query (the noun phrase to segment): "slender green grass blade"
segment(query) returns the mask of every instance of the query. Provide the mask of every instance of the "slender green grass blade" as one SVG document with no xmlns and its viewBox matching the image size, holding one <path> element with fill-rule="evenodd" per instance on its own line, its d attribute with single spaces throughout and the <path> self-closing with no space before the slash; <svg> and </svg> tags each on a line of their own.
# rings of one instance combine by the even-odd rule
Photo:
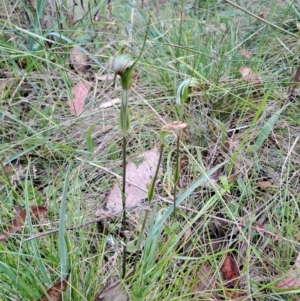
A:
<svg viewBox="0 0 300 301">
<path fill-rule="evenodd" d="M 31 235 L 35 234 L 34 233 L 33 227 L 31 219 L 30 205 L 29 202 L 29 194 L 28 185 L 30 185 L 29 180 L 28 182 L 30 167 L 30 160 L 29 160 L 26 173 L 25 183 L 24 196 L 25 200 L 26 216 L 27 224 Z M 33 240 L 30 242 L 34 251 L 35 257 L 38 263 L 40 271 L 42 275 L 44 283 L 48 284 L 51 283 L 50 279 L 48 278 L 47 271 L 42 259 L 39 249 L 38 244 L 36 240 Z"/>
<path fill-rule="evenodd" d="M 40 146 L 40 144 L 38 144 L 27 148 L 24 150 L 10 156 L 4 161 L 4 165 L 10 164 L 12 162 L 17 159 L 18 159 L 26 154 Z"/>
<path fill-rule="evenodd" d="M 239 155 L 244 148 L 247 141 L 250 133 L 257 123 L 258 118 L 260 117 L 262 113 L 265 109 L 266 104 L 270 94 L 272 91 L 270 88 L 265 94 L 254 116 L 250 126 L 246 132 L 245 131 L 244 137 L 237 151 L 232 155 L 228 169 L 229 173 L 231 172 L 236 161 Z"/>
<path fill-rule="evenodd" d="M 6 263 L 2 262 L 0 262 L 0 271 L 10 278 L 15 285 L 19 292 L 21 291 L 26 293 L 29 296 L 33 296 L 32 292 L 29 286 L 22 280 L 20 276 L 18 276 L 15 270 L 10 266 Z"/>
<path fill-rule="evenodd" d="M 67 279 L 69 274 L 69 259 L 68 248 L 66 238 L 65 216 L 66 212 L 67 195 L 69 184 L 69 175 L 70 177 L 71 164 L 70 164 L 66 173 L 64 185 L 60 210 L 59 219 L 59 249 L 60 257 L 61 273 L 61 277 L 65 279 Z"/>
<path fill-rule="evenodd" d="M 38 3 L 37 4 L 36 11 L 34 17 L 33 27 L 36 33 L 37 32 L 38 32 L 39 25 L 39 21 L 45 6 L 46 2 L 46 0 L 40 0 L 36 2 Z M 31 52 L 34 48 L 34 45 L 35 41 L 31 36 L 29 44 L 29 49 Z"/>
<path fill-rule="evenodd" d="M 86 139 L 87 149 L 89 152 L 94 153 L 94 143 L 92 137 L 91 138 L 92 131 L 95 126 L 96 125 L 92 125 L 88 130 L 86 135 Z"/>
</svg>

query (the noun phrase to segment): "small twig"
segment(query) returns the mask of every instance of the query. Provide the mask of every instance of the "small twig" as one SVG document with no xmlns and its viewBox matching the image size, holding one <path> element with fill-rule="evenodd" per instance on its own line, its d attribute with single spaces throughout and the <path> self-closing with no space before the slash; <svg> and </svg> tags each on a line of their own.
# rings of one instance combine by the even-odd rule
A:
<svg viewBox="0 0 300 301">
<path fill-rule="evenodd" d="M 121 215 L 123 212 L 123 210 L 116 212 L 107 211 L 108 214 L 88 221 L 78 226 L 74 226 L 66 228 L 66 231 L 71 231 L 75 230 L 92 225 L 93 224 L 103 220 Z M 29 237 L 23 240 L 25 242 L 38 238 L 48 235 L 56 233 L 60 230 L 59 229 L 56 229 L 45 232 L 44 232 L 37 234 L 32 235 Z M 136 205 L 126 208 L 127 211 L 131 211 L 135 209 L 145 207 L 150 205 L 146 203 L 144 204 Z"/>
</svg>

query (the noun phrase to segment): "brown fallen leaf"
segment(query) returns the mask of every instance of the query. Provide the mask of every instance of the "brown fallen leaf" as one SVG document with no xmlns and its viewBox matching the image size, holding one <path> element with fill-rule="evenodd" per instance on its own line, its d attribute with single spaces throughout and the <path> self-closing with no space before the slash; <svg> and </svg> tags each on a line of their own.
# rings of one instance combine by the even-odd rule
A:
<svg viewBox="0 0 300 301">
<path fill-rule="evenodd" d="M 262 181 L 257 183 L 259 187 L 263 188 L 264 189 L 268 188 L 272 186 L 272 183 L 269 181 Z"/>
<path fill-rule="evenodd" d="M 81 114 L 84 109 L 85 99 L 87 98 L 89 91 L 90 87 L 92 86 L 90 82 L 86 81 L 80 81 L 74 86 L 72 90 L 73 100 L 69 99 L 67 101 L 68 106 L 69 104 L 71 114 L 74 115 L 79 116 L 77 115 Z"/>
<path fill-rule="evenodd" d="M 238 173 L 234 173 L 236 174 L 231 174 L 231 175 L 227 177 L 227 181 L 228 183 L 232 183 L 235 182 L 238 176 Z"/>
<path fill-rule="evenodd" d="M 247 59 L 250 59 L 252 57 L 252 53 L 247 50 L 243 48 L 242 47 L 239 51 L 239 54 Z"/>
<path fill-rule="evenodd" d="M 127 164 L 126 169 L 126 179 L 130 182 L 136 185 L 136 186 L 126 183 L 126 207 L 131 207 L 139 204 L 143 200 L 147 198 L 147 189 L 155 173 L 156 169 L 159 159 L 159 152 L 155 149 L 146 152 L 139 157 L 143 158 L 143 162 L 137 166 L 137 165 L 131 162 Z M 106 207 L 112 211 L 117 212 L 122 210 L 122 195 L 119 183 L 116 183 L 111 190 L 107 198 Z"/>
<path fill-rule="evenodd" d="M 284 278 L 277 282 L 275 286 L 278 288 L 286 289 L 291 288 L 299 288 L 300 286 L 300 253 L 299 253 L 294 264 L 289 270 Z"/>
<path fill-rule="evenodd" d="M 294 92 L 298 83 L 300 82 L 300 67 L 299 65 L 294 76 L 292 84 L 289 88 L 287 93 L 287 97 L 290 98 Z"/>
<path fill-rule="evenodd" d="M 227 254 L 229 255 L 226 255 L 225 259 L 222 265 L 221 270 L 223 277 L 226 282 L 225 284 L 226 286 L 234 288 L 237 285 L 239 278 L 240 275 L 238 267 L 235 261 L 232 256 L 233 255 Z"/>
<path fill-rule="evenodd" d="M 241 74 L 243 79 L 247 81 L 247 82 L 251 84 L 256 85 L 261 83 L 261 81 L 257 74 L 254 73 L 251 68 L 250 68 L 246 66 L 241 66 L 239 70 L 240 74 Z"/>
<path fill-rule="evenodd" d="M 96 297 L 94 301 L 127 301 L 128 299 L 128 297 L 123 289 L 120 281 L 116 281 L 116 282 L 108 286 L 106 285 L 103 291 Z"/>
<path fill-rule="evenodd" d="M 216 278 L 215 273 L 213 269 L 209 264 L 209 263 L 206 262 L 202 264 L 197 268 L 197 277 L 198 281 L 196 285 L 194 286 L 193 291 L 194 293 L 199 292 L 202 294 L 205 292 L 208 294 L 212 294 L 216 289 L 218 285 Z"/>
<path fill-rule="evenodd" d="M 48 300 L 55 301 L 60 301 L 62 292 L 66 290 L 67 284 L 68 284 L 66 280 L 62 280 L 51 287 L 47 290 L 47 294 L 43 295 L 42 297 L 37 300 L 40 301 L 50 301 Z M 48 294 L 49 298 L 47 296 Z"/>
<path fill-rule="evenodd" d="M 85 74 L 88 70 L 89 66 L 88 61 L 88 57 L 77 47 L 75 46 L 71 49 L 70 54 L 70 61 L 76 72 L 80 75 L 81 75 Z"/>
<path fill-rule="evenodd" d="M 0 241 L 6 241 L 7 238 L 21 229 L 21 228 L 24 224 L 26 220 L 26 209 L 22 209 L 20 212 L 16 213 L 16 217 L 12 220 L 11 225 L 8 226 L 6 232 L 8 233 L 4 234 L 0 234 Z M 37 219 L 41 216 L 47 212 L 47 208 L 43 206 L 39 206 L 33 205 L 30 208 L 31 213 L 31 217 Z"/>
</svg>

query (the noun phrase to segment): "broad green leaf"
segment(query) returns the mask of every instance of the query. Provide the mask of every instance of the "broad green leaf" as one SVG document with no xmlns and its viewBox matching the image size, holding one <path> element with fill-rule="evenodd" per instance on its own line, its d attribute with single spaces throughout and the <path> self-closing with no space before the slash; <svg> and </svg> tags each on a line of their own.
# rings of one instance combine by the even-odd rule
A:
<svg viewBox="0 0 300 301">
<path fill-rule="evenodd" d="M 190 78 L 183 81 L 178 87 L 176 95 L 176 104 L 179 105 L 183 105 L 184 103 L 187 99 L 192 90 L 192 87 L 199 88 L 201 88 L 201 86 L 198 80 L 194 78 Z"/>
<path fill-rule="evenodd" d="M 256 141 L 254 145 L 253 150 L 255 152 L 262 146 L 274 128 L 275 125 L 278 119 L 281 114 L 290 104 L 287 104 L 284 106 L 274 114 L 270 117 L 261 129 L 259 133 Z"/>
</svg>

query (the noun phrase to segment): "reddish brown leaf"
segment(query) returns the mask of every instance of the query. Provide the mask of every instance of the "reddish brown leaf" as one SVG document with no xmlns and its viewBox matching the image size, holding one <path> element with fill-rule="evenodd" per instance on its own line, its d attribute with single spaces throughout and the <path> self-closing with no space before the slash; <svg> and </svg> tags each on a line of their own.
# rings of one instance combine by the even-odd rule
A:
<svg viewBox="0 0 300 301">
<path fill-rule="evenodd" d="M 288 93 L 288 97 L 290 97 L 293 93 L 294 92 L 297 85 L 298 82 L 299 84 L 300 80 L 300 67 L 299 65 L 296 71 L 295 76 L 294 76 L 292 85 L 289 87 L 288 91 L 287 95 Z"/>
<path fill-rule="evenodd" d="M 0 241 L 6 241 L 7 237 L 15 233 L 21 229 L 26 220 L 26 210 L 25 208 L 16 213 L 16 217 L 12 220 L 11 225 L 7 227 L 7 231 L 6 229 L 7 234 L 4 234 L 0 235 Z M 38 219 L 39 217 L 47 212 L 47 208 L 43 206 L 39 206 L 33 205 L 30 208 L 32 218 Z"/>
<path fill-rule="evenodd" d="M 237 283 L 238 283 L 239 275 L 240 275 L 238 267 L 236 263 L 231 255 L 226 255 L 225 259 L 222 265 L 221 270 L 224 279 L 229 287 L 236 287 Z"/>
<path fill-rule="evenodd" d="M 68 284 L 66 280 L 62 280 L 51 287 L 47 290 L 47 294 L 43 295 L 42 297 L 37 300 L 40 301 L 49 301 L 49 298 L 48 300 L 47 295 L 49 296 L 51 301 L 60 301 L 62 292 L 66 289 L 67 285 Z"/>
<path fill-rule="evenodd" d="M 84 108 L 85 100 L 87 98 L 91 84 L 90 82 L 84 81 L 80 81 L 74 86 L 72 90 L 73 100 L 69 99 L 67 101 L 68 106 L 69 104 L 71 114 L 77 116 L 82 112 Z"/>
</svg>

